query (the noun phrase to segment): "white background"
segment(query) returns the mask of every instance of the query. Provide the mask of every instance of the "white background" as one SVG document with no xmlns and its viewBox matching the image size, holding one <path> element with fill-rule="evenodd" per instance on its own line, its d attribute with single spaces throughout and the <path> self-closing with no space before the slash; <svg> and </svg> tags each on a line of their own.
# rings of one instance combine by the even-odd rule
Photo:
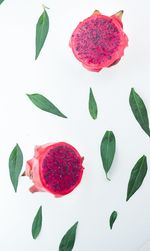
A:
<svg viewBox="0 0 150 251">
<path fill-rule="evenodd" d="M 44 4 L 49 7 L 50 28 L 48 36 L 39 58 L 35 62 L 35 27 L 38 19 L 42 12 L 41 0 L 5 0 L 0 7 L 0 111 L 1 118 L 0 127 L 0 251 L 58 251 L 60 241 L 65 232 L 78 220 L 79 222 L 76 241 L 73 251 L 150 251 L 150 172 L 149 170 L 141 188 L 128 202 L 125 201 L 128 182 L 131 170 L 138 159 L 145 153 L 150 164 L 150 140 L 137 123 L 130 109 L 128 100 L 131 87 L 134 87 L 143 99 L 147 107 L 150 117 L 150 72 L 149 68 L 150 62 L 149 1 L 125 0 L 61 0 L 45 0 Z M 45 193 L 32 194 L 27 190 L 31 185 L 31 181 L 24 177 L 20 179 L 16 195 L 9 178 L 8 161 L 9 155 L 16 143 L 20 145 L 24 155 L 24 170 L 26 161 L 32 157 L 34 146 L 56 141 L 65 141 L 73 145 L 85 158 L 84 164 L 85 170 L 81 184 L 72 193 L 59 199 L 54 198 L 51 194 Z M 89 72 L 75 59 L 68 45 L 71 33 L 80 21 L 91 15 L 95 9 L 99 9 L 103 14 L 111 15 L 120 10 L 124 10 L 124 29 L 129 38 L 129 46 L 125 51 L 125 55 L 119 64 L 111 68 L 105 69 L 98 73 Z M 112 130 L 116 136 L 117 150 L 110 174 L 111 182 L 106 180 L 100 157 L 99 146 L 102 138 L 106 130 Z M 27 97 L 26 93 L 37 93 L 45 94 L 69 119 L 64 119 L 42 111 L 35 107 Z M 37 240 L 33 240 L 31 234 L 31 227 L 33 219 L 40 205 L 43 205 L 43 225 L 41 233 Z M 89 87 L 92 87 L 99 109 L 98 119 L 94 121 L 90 116 L 88 110 Z M 118 211 L 118 217 L 112 230 L 109 229 L 109 216 L 113 210 Z"/>
</svg>

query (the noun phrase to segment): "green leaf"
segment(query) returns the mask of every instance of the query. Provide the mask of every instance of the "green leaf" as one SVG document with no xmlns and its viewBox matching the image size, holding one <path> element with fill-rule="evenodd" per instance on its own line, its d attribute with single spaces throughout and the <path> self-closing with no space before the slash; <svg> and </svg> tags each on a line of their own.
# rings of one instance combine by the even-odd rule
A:
<svg viewBox="0 0 150 251">
<path fill-rule="evenodd" d="M 27 95 L 34 105 L 41 109 L 42 110 L 53 114 L 64 118 L 68 118 L 61 112 L 60 111 L 60 110 L 45 97 L 43 95 L 35 93 L 36 94 L 27 94 Z"/>
<path fill-rule="evenodd" d="M 33 221 L 32 226 L 32 235 L 33 239 L 36 239 L 38 236 L 41 230 L 42 224 L 42 207 L 41 205 Z"/>
<path fill-rule="evenodd" d="M 90 87 L 89 100 L 89 111 L 92 118 L 95 119 L 97 118 L 98 110 L 96 102 L 92 89 Z"/>
<path fill-rule="evenodd" d="M 106 131 L 106 132 L 102 140 L 100 148 L 102 161 L 103 162 L 103 166 L 106 174 L 107 179 L 109 180 L 108 176 L 107 175 L 110 169 L 114 158 L 116 146 L 116 142 L 115 137 L 112 131 Z"/>
<path fill-rule="evenodd" d="M 0 5 L 1 3 L 5 0 L 0 0 Z"/>
<path fill-rule="evenodd" d="M 44 10 L 41 16 L 40 16 L 36 25 L 36 51 L 35 60 L 37 59 L 44 44 L 49 30 L 49 18 L 47 13 L 44 7 Z"/>
<path fill-rule="evenodd" d="M 133 194 L 137 191 L 142 184 L 147 172 L 147 159 L 145 155 L 143 155 L 137 162 L 131 172 L 130 178 L 129 180 L 127 192 L 127 196 L 126 201 L 128 201 Z"/>
<path fill-rule="evenodd" d="M 114 223 L 117 218 L 118 215 L 116 211 L 113 211 L 110 217 L 109 224 L 110 222 L 110 229 L 112 229 Z"/>
<path fill-rule="evenodd" d="M 135 92 L 134 88 L 132 88 L 130 93 L 129 102 L 133 113 L 136 119 L 142 128 L 146 133 L 149 137 L 150 135 L 149 122 L 147 110 L 145 105 L 143 101 L 139 95 Z"/>
<path fill-rule="evenodd" d="M 78 223 L 77 221 L 66 233 L 62 239 L 61 242 L 59 246 L 59 251 L 71 251 L 73 249 L 75 241 L 76 236 L 76 232 Z"/>
<path fill-rule="evenodd" d="M 21 150 L 18 144 L 16 144 L 16 145 L 12 151 L 9 158 L 9 172 L 11 181 L 14 188 L 15 192 L 17 192 L 18 182 L 19 176 L 22 168 L 23 162 L 23 155 Z"/>
</svg>

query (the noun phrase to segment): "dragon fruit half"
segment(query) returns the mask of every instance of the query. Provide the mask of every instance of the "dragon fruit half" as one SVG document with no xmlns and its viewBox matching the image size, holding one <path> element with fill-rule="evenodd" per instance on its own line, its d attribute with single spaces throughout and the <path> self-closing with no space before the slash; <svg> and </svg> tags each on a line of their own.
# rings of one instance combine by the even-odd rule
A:
<svg viewBox="0 0 150 251">
<path fill-rule="evenodd" d="M 36 146 L 34 156 L 32 159 L 27 161 L 26 169 L 24 175 L 29 176 L 32 180 L 34 184 L 30 189 L 32 193 L 40 191 L 45 191 L 50 192 L 57 197 L 70 193 L 80 183 L 84 169 L 82 165 L 83 159 L 75 148 L 69 144 L 62 142 L 58 142 L 60 143 L 48 144 L 40 146 Z"/>
<path fill-rule="evenodd" d="M 71 37 L 70 42 L 70 46 L 75 56 L 83 65 L 87 69 L 91 71 L 98 72 L 105 67 L 109 67 L 119 62 L 121 58 L 124 54 L 124 50 L 128 43 L 128 39 L 126 35 L 123 31 L 123 25 L 121 19 L 122 19 L 123 11 L 120 11 L 113 15 L 109 17 L 101 14 L 97 9 L 92 15 L 80 23 L 74 31 Z"/>
</svg>

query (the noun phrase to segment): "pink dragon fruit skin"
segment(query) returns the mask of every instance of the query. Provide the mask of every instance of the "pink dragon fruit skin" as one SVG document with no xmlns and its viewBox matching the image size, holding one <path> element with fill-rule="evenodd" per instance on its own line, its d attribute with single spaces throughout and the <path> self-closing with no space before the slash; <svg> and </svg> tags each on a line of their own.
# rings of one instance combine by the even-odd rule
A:
<svg viewBox="0 0 150 251">
<path fill-rule="evenodd" d="M 74 56 L 81 62 L 84 67 L 90 71 L 98 72 L 105 67 L 109 67 L 118 63 L 124 54 L 124 50 L 128 45 L 128 39 L 126 35 L 123 31 L 123 25 L 121 19 L 122 19 L 123 11 L 120 11 L 113 15 L 109 17 L 101 14 L 97 9 L 92 15 L 81 22 L 79 24 L 74 31 L 71 37 L 69 45 L 72 49 Z"/>
<path fill-rule="evenodd" d="M 32 193 L 41 191 L 49 192 L 53 194 L 57 197 L 59 197 L 67 194 L 74 190 L 76 186 L 80 183 L 84 169 L 82 165 L 83 159 L 75 148 L 69 144 L 64 142 L 60 142 L 52 144 L 47 144 L 40 146 L 36 146 L 34 156 L 31 160 L 28 160 L 26 166 L 25 175 L 30 177 L 34 184 L 30 189 Z"/>
</svg>

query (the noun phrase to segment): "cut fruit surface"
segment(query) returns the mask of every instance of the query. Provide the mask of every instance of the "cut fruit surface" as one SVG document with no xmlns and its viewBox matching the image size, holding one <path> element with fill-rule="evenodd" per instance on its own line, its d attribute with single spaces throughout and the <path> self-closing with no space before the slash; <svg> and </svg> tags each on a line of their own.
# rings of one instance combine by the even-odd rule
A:
<svg viewBox="0 0 150 251">
<path fill-rule="evenodd" d="M 74 31 L 71 37 L 70 42 L 70 46 L 75 56 L 82 64 L 86 68 L 91 71 L 95 71 L 96 72 L 100 71 L 103 67 L 108 67 L 115 64 L 115 62 L 119 62 L 119 61 L 124 54 L 124 50 L 128 43 L 128 39 L 126 35 L 123 31 L 123 27 L 121 19 L 122 17 L 123 11 L 118 12 L 110 17 L 103 15 L 98 11 L 94 11 L 92 15 L 80 23 Z"/>
<path fill-rule="evenodd" d="M 75 187 L 80 183 L 84 169 L 82 165 L 83 159 L 75 148 L 69 144 L 64 142 L 58 142 L 60 143 L 48 144 L 41 146 L 35 148 L 35 154 L 33 159 L 27 161 L 27 164 L 25 174 L 31 178 L 34 184 L 30 189 L 31 192 L 44 191 L 50 192 L 54 194 L 54 195 L 58 197 L 69 193 L 74 190 Z"/>
</svg>

